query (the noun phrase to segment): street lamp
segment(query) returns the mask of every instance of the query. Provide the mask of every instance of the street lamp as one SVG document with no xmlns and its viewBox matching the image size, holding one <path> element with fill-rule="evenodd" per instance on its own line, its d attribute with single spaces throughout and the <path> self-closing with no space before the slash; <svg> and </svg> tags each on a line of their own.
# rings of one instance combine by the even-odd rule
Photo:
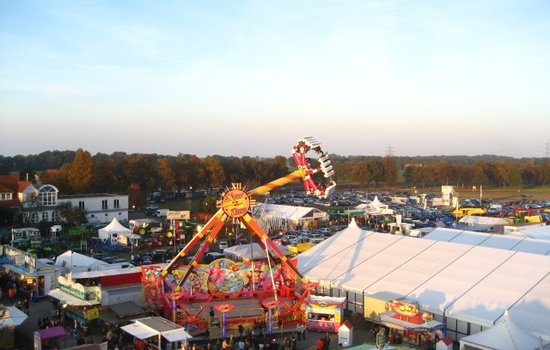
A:
<svg viewBox="0 0 550 350">
<path fill-rule="evenodd" d="M 222 338 L 226 338 L 226 313 L 232 310 L 233 309 L 235 305 L 233 304 L 225 303 L 221 303 L 223 304 L 218 304 L 213 307 L 218 311 L 222 313 Z"/>
<path fill-rule="evenodd" d="M 272 333 L 273 309 L 277 307 L 280 303 L 280 300 L 276 299 L 271 299 L 273 300 L 266 300 L 262 301 L 262 306 L 263 306 L 268 309 L 268 332 L 271 336 Z"/>
<path fill-rule="evenodd" d="M 71 249 L 70 258 L 70 266 L 69 268 L 70 278 L 72 282 L 72 276 L 73 260 L 73 255 L 74 253 Z"/>
</svg>

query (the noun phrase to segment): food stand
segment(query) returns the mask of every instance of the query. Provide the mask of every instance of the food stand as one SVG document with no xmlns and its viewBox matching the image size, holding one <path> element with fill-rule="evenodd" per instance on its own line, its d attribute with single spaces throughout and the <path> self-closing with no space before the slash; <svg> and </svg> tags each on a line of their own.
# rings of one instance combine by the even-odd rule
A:
<svg viewBox="0 0 550 350">
<path fill-rule="evenodd" d="M 322 332 L 330 332 L 337 333 L 342 322 L 343 314 L 343 306 L 346 299 L 343 297 L 333 297 L 309 295 L 306 299 L 306 326 L 308 330 Z"/>
<path fill-rule="evenodd" d="M 65 330 L 62 326 L 56 326 L 58 327 L 47 328 L 39 330 L 34 332 L 34 350 L 59 349 L 59 339 L 67 334 Z"/>
</svg>

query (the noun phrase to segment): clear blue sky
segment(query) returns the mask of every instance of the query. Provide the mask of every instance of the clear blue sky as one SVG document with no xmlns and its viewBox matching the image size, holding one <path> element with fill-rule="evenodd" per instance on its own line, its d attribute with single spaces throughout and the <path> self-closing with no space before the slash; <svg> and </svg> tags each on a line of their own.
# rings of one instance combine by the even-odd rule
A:
<svg viewBox="0 0 550 350">
<path fill-rule="evenodd" d="M 383 155 L 390 145 L 395 156 L 489 154 L 544 157 L 550 138 L 550 0 L 432 1 L 316 1 L 138 1 L 134 0 L 96 1 L 0 0 L 0 154 L 5 156 L 82 148 L 92 153 L 117 151 L 166 154 L 189 153 L 202 157 L 207 155 L 262 156 L 288 155 L 297 138 L 311 135 L 323 142 L 325 151 L 341 155 Z"/>
</svg>

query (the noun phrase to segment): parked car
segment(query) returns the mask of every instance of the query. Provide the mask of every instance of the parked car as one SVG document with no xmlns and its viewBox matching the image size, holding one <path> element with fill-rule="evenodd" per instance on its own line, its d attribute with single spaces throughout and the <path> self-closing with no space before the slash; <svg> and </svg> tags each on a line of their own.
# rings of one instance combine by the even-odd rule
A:
<svg viewBox="0 0 550 350">
<path fill-rule="evenodd" d="M 319 233 L 320 233 L 326 237 L 330 237 L 331 235 L 331 229 L 327 227 L 326 227 L 319 229 Z"/>
<path fill-rule="evenodd" d="M 110 255 L 106 253 L 96 253 L 91 256 L 91 257 L 98 260 L 102 260 L 105 256 L 106 257 Z"/>
<path fill-rule="evenodd" d="M 317 244 L 325 240 L 325 237 L 321 234 L 317 233 L 314 233 L 309 236 L 309 239 L 312 244 Z"/>
<path fill-rule="evenodd" d="M 288 243 L 286 244 L 295 245 L 299 243 L 299 240 L 297 236 L 295 235 L 286 235 L 284 239 L 283 237 L 283 242 L 285 239 Z"/>
<path fill-rule="evenodd" d="M 105 262 L 109 264 L 113 263 L 117 258 L 113 256 L 105 256 L 100 259 L 100 260 Z"/>
<path fill-rule="evenodd" d="M 146 254 L 145 254 L 140 257 L 141 262 L 141 265 L 149 265 L 153 263 L 152 257 L 150 255 Z"/>
<path fill-rule="evenodd" d="M 161 263 L 165 261 L 167 257 L 167 250 L 163 249 L 157 249 L 153 251 L 152 256 L 152 261 L 155 263 Z"/>
<path fill-rule="evenodd" d="M 217 259 L 223 258 L 225 257 L 224 254 L 215 252 L 209 252 L 205 254 L 203 259 L 204 261 L 204 263 L 209 264 L 213 261 Z"/>
</svg>

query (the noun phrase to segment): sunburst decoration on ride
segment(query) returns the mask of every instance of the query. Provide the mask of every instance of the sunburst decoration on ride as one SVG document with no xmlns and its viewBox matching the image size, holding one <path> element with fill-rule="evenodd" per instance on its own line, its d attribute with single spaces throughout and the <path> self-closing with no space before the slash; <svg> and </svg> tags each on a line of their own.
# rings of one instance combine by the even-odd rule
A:
<svg viewBox="0 0 550 350">
<path fill-rule="evenodd" d="M 256 200 L 251 197 L 241 183 L 232 183 L 230 188 L 226 189 L 222 194 L 221 199 L 217 201 L 217 207 L 223 210 L 223 211 L 228 217 L 232 219 L 233 223 L 237 223 L 239 219 L 246 215 L 252 207 L 256 205 Z"/>
</svg>

